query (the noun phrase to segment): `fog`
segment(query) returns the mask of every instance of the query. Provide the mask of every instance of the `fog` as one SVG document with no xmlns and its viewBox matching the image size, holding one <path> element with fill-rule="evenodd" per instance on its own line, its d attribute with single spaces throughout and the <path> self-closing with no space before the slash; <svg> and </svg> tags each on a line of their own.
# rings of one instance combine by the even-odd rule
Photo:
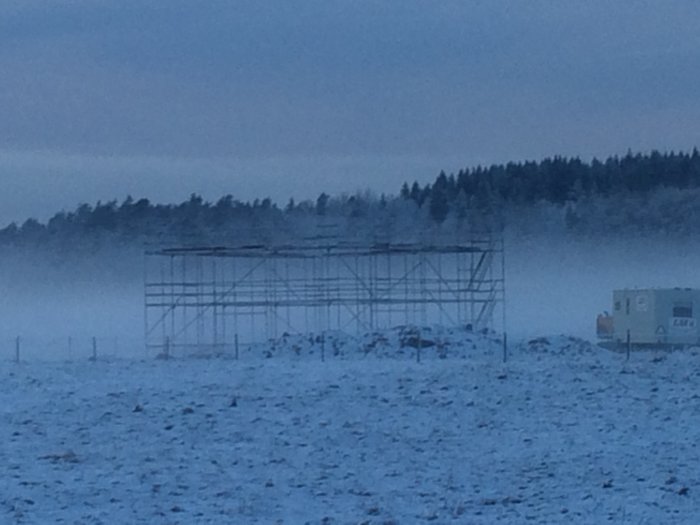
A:
<svg viewBox="0 0 700 525">
<path fill-rule="evenodd" d="M 687 240 L 667 238 L 662 236 L 630 237 L 619 236 L 614 238 L 573 239 L 549 238 L 510 239 L 507 244 L 506 279 L 508 330 L 514 337 L 528 337 L 539 334 L 565 334 L 591 339 L 595 338 L 595 316 L 605 310 L 612 312 L 612 290 L 622 288 L 700 287 L 700 276 L 697 271 L 700 264 L 700 247 Z"/>
<path fill-rule="evenodd" d="M 700 287 L 697 269 L 700 265 L 700 248 L 687 240 L 665 238 L 661 236 L 574 239 L 560 236 L 539 236 L 517 237 L 509 235 L 506 240 L 506 295 L 507 329 L 511 341 L 543 335 L 566 334 L 591 340 L 595 339 L 595 316 L 605 310 L 611 311 L 612 290 L 617 288 L 678 287 Z M 8 253 L 2 259 L 0 314 L 3 320 L 0 336 L 0 356 L 10 358 L 14 356 L 16 337 L 21 337 L 23 356 L 57 359 L 88 357 L 92 350 L 92 337 L 97 338 L 99 352 L 126 357 L 144 357 L 144 319 L 143 260 L 137 250 L 117 251 L 103 257 L 60 263 L 54 259 Z"/>
</svg>

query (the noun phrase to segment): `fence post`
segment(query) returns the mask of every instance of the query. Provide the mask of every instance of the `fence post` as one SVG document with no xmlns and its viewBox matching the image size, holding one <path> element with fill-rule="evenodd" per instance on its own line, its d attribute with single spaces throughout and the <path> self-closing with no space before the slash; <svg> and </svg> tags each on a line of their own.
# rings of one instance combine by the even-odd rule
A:
<svg viewBox="0 0 700 525">
<path fill-rule="evenodd" d="M 20 362 L 20 337 L 18 336 L 16 337 L 15 346 L 15 362 L 18 363 Z"/>
<path fill-rule="evenodd" d="M 72 336 L 69 336 L 68 339 L 68 357 L 69 361 L 72 361 L 73 356 L 72 347 Z"/>
<path fill-rule="evenodd" d="M 421 351 L 423 344 L 422 332 L 419 328 L 418 333 L 418 342 L 416 355 L 417 359 L 417 363 L 421 363 Z"/>
<path fill-rule="evenodd" d="M 97 358 L 97 346 L 96 337 L 92 337 L 92 355 L 90 359 L 91 361 L 96 362 Z"/>
<path fill-rule="evenodd" d="M 168 360 L 170 357 L 170 337 L 166 335 L 164 346 L 164 359 Z"/>
<path fill-rule="evenodd" d="M 630 357 L 631 343 L 631 338 L 630 331 L 631 330 L 627 329 L 626 334 L 626 339 L 627 353 L 626 358 L 628 361 Z"/>
<path fill-rule="evenodd" d="M 239 358 L 239 340 L 237 332 L 234 337 L 235 355 L 235 359 L 238 360 Z"/>
<path fill-rule="evenodd" d="M 321 336 L 321 361 L 324 362 L 325 362 L 325 334 L 322 333 Z"/>
<path fill-rule="evenodd" d="M 504 363 L 507 362 L 507 334 L 504 330 L 503 339 L 503 361 Z"/>
</svg>

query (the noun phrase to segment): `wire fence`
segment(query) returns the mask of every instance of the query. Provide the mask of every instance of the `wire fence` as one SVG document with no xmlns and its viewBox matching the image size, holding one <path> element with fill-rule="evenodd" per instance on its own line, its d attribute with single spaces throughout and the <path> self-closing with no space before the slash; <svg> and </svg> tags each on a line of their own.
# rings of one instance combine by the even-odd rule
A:
<svg viewBox="0 0 700 525">
<path fill-rule="evenodd" d="M 13 337 L 7 336 L 0 338 L 0 361 L 26 362 L 41 361 L 71 361 L 117 359 L 141 359 L 153 357 L 146 349 L 143 337 L 113 336 L 65 336 L 45 337 L 18 335 Z"/>
<path fill-rule="evenodd" d="M 467 358 L 477 352 L 477 347 L 494 354 L 500 349 L 505 362 L 507 349 L 505 335 L 487 331 L 473 332 L 467 329 L 445 331 L 442 327 L 422 328 L 411 326 L 387 331 L 366 333 L 362 336 L 340 332 L 324 332 L 313 334 L 285 335 L 279 339 L 256 343 L 240 343 L 236 334 L 230 344 L 214 346 L 206 345 L 196 348 L 171 345 L 168 338 L 163 346 L 147 346 L 143 336 L 90 336 L 86 335 L 45 337 L 19 335 L 14 337 L 0 336 L 0 363 L 67 362 L 105 361 L 117 359 L 131 360 L 223 357 L 238 360 L 265 359 L 274 357 L 331 360 L 373 356 L 382 357 L 392 357 L 420 361 L 424 359 Z"/>
</svg>

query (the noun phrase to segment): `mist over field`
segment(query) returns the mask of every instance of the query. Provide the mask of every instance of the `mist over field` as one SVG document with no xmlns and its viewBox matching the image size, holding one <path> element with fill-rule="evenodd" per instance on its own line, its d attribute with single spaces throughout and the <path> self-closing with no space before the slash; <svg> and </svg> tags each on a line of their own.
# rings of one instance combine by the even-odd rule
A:
<svg viewBox="0 0 700 525">
<path fill-rule="evenodd" d="M 691 238 L 660 235 L 619 235 L 581 237 L 559 233 L 522 235 L 507 230 L 505 238 L 507 331 L 512 341 L 554 334 L 567 334 L 595 341 L 595 316 L 612 307 L 612 290 L 620 288 L 679 287 L 696 287 L 700 285 L 697 269 L 700 265 L 700 249 Z M 52 256 L 6 252 L 0 263 L 0 282 L 3 292 L 0 302 L 0 314 L 4 320 L 1 334 L 2 354 L 8 358 L 13 355 L 15 339 L 19 335 L 26 343 L 26 351 L 36 356 L 61 359 L 67 356 L 67 338 L 72 337 L 78 352 L 88 355 L 91 337 L 96 337 L 109 353 L 126 357 L 146 357 L 144 346 L 144 318 L 143 255 L 139 247 L 110 250 L 80 257 L 66 255 L 66 261 Z"/>
<path fill-rule="evenodd" d="M 636 236 L 631 235 L 602 236 L 582 239 L 549 237 L 510 239 L 507 245 L 507 257 L 506 277 L 508 324 L 509 332 L 517 338 L 546 334 L 569 334 L 595 341 L 595 315 L 604 311 L 612 312 L 612 293 L 614 289 L 635 288 L 699 287 L 700 279 L 696 270 L 700 261 L 700 246 L 689 238 L 676 238 L 659 235 Z"/>
</svg>

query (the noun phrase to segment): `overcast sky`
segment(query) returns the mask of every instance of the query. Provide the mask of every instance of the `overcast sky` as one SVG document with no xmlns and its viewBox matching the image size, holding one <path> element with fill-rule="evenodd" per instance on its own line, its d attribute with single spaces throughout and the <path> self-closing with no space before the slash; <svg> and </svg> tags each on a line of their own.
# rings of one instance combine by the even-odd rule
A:
<svg viewBox="0 0 700 525">
<path fill-rule="evenodd" d="M 182 200 L 195 191 L 213 200 L 226 192 L 244 200 L 268 196 L 283 204 L 290 196 L 314 198 L 322 191 L 334 193 L 367 188 L 396 194 L 403 180 L 428 182 L 438 173 L 476 164 L 540 158 L 553 155 L 597 156 L 654 149 L 689 149 L 700 142 L 700 2 L 691 0 L 625 1 L 448 1 L 305 0 L 293 1 L 1 0 L 0 11 L 0 223 L 32 216 L 43 218 L 80 202 L 145 196 L 160 202 Z"/>
</svg>

